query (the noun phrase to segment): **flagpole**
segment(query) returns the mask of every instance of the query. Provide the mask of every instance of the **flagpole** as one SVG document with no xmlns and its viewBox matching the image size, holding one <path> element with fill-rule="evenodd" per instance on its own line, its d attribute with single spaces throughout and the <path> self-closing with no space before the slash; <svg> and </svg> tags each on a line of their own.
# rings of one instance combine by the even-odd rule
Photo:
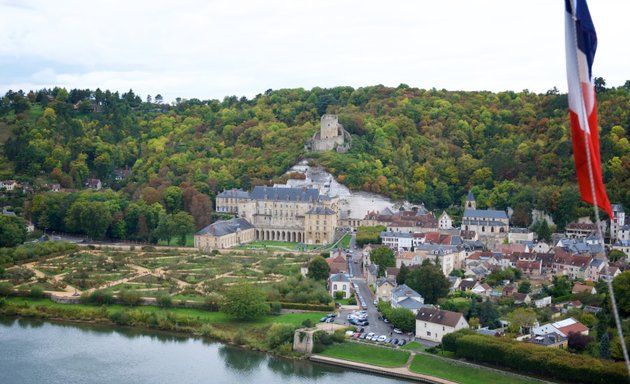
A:
<svg viewBox="0 0 630 384">
<path fill-rule="evenodd" d="M 586 106 L 584 100 L 583 88 L 578 86 L 580 94 L 580 101 L 582 105 L 581 112 L 583 121 L 586 129 L 583 128 L 589 178 L 597 229 L 598 239 L 601 246 L 601 252 L 605 261 L 605 267 L 606 281 L 612 305 L 613 313 L 626 367 L 630 377 L 630 361 L 624 337 L 612 283 L 612 279 L 609 270 L 609 261 L 605 251 L 605 245 L 602 232 L 594 178 L 593 173 L 591 153 L 589 144 L 590 140 L 589 135 L 591 131 L 588 119 L 586 115 Z M 575 47 L 576 57 L 576 64 L 579 68 L 580 63 L 578 55 L 579 50 L 577 41 L 576 16 L 575 0 L 570 0 L 572 14 L 573 42 Z M 601 338 L 601 334 L 596 336 Z"/>
</svg>

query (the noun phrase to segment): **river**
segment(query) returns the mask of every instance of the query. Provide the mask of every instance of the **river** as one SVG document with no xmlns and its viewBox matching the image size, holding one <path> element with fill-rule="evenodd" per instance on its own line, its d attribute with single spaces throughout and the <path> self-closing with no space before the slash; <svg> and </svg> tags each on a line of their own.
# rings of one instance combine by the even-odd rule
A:
<svg viewBox="0 0 630 384">
<path fill-rule="evenodd" d="M 185 384 L 200 383 L 237 383 L 241 384 L 284 383 L 340 383 L 349 384 L 404 383 L 404 381 L 303 361 L 294 361 L 198 339 L 182 337 L 159 333 L 147 333 L 132 329 L 101 326 L 51 323 L 33 320 L 6 318 L 0 317 L 0 384 L 62 384 L 104 383 L 131 384 L 148 383 L 152 384 L 167 383 Z"/>
</svg>

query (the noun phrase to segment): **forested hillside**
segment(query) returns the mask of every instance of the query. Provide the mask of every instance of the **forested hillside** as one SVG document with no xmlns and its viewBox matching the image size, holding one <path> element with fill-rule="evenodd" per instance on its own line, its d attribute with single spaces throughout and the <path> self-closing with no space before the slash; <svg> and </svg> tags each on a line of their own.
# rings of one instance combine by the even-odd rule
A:
<svg viewBox="0 0 630 384">
<path fill-rule="evenodd" d="M 114 220 L 125 221 L 131 205 L 146 218 L 153 217 L 153 228 L 157 227 L 159 212 L 151 213 L 151 207 L 173 215 L 182 210 L 207 216 L 213 196 L 225 188 L 250 186 L 280 180 L 280 176 L 301 158 L 308 157 L 322 164 L 347 186 L 422 203 L 435 210 L 459 204 L 466 191 L 472 187 L 480 207 L 513 208 L 515 225 L 529 225 L 531 207 L 549 211 L 560 226 L 588 211 L 580 203 L 575 183 L 566 96 L 553 91 L 543 94 L 524 92 L 469 92 L 415 89 L 402 85 L 396 88 L 377 86 L 355 89 L 348 87 L 301 89 L 268 90 L 252 99 L 227 97 L 222 101 L 178 100 L 168 106 L 159 95 L 144 100 L 130 91 L 121 95 L 107 91 L 53 89 L 28 92 L 8 92 L 0 102 L 0 142 L 4 142 L 0 168 L 0 178 L 31 182 L 36 192 L 44 192 L 48 183 L 58 183 L 65 188 L 82 189 L 87 178 L 98 178 L 117 192 L 107 198 L 76 194 L 66 198 L 66 210 L 78 199 L 97 202 L 110 201 L 106 207 Z M 621 88 L 599 88 L 598 97 L 604 177 L 611 200 L 630 207 L 630 144 L 627 137 L 630 124 L 630 82 Z M 302 146 L 319 127 L 319 117 L 325 113 L 338 113 L 340 121 L 353 136 L 353 145 L 348 153 L 307 154 Z M 24 216 L 34 215 L 39 224 L 50 224 L 40 217 L 52 194 L 44 194 L 25 207 Z M 111 222 L 107 235 L 124 238 L 130 236 L 129 227 L 138 228 L 135 219 L 128 221 L 124 233 L 114 236 Z M 57 219 L 59 226 L 81 227 L 80 221 L 63 217 Z M 208 222 L 204 217 L 194 217 L 198 227 Z M 122 169 L 131 173 L 120 177 Z"/>
</svg>

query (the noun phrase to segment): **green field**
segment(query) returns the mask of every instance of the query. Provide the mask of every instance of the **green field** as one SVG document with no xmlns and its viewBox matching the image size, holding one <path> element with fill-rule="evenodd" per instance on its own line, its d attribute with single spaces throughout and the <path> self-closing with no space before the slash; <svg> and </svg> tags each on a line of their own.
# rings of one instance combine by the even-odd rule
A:
<svg viewBox="0 0 630 384">
<path fill-rule="evenodd" d="M 414 342 L 410 342 L 401 347 L 401 349 L 408 350 L 423 350 L 424 348 L 424 346 L 417 342 L 413 341 Z"/>
<path fill-rule="evenodd" d="M 456 362 L 438 358 L 424 354 L 417 354 L 414 358 L 409 369 L 413 372 L 437 377 L 453 381 L 464 384 L 501 384 L 505 383 L 516 384 L 539 383 L 539 381 L 519 376 L 516 376 L 487 369 L 473 367 Z"/>
<path fill-rule="evenodd" d="M 389 348 L 378 347 L 352 342 L 346 342 L 339 344 L 334 344 L 326 348 L 320 355 L 335 358 L 390 368 L 403 366 L 409 358 L 410 352 L 391 349 Z"/>
</svg>

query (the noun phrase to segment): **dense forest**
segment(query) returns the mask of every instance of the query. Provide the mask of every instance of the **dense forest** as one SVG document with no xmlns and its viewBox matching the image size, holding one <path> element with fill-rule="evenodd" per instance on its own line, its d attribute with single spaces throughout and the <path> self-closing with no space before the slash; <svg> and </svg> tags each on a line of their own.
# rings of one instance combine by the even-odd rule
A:
<svg viewBox="0 0 630 384">
<path fill-rule="evenodd" d="M 208 223 L 214 195 L 225 188 L 244 188 L 281 181 L 287 169 L 304 157 L 324 166 L 348 187 L 385 194 L 395 199 L 405 199 L 435 209 L 450 209 L 456 214 L 467 189 L 473 189 L 480 208 L 514 209 L 513 224 L 529 226 L 533 207 L 550 213 L 559 227 L 590 211 L 581 204 L 575 181 L 566 96 L 553 89 L 542 95 L 529 92 L 472 92 L 417 89 L 402 85 L 395 88 L 376 86 L 354 89 L 350 87 L 269 90 L 251 99 L 230 96 L 220 100 L 181 100 L 166 105 L 160 95 L 143 99 L 131 91 L 121 94 L 108 91 L 49 89 L 27 92 L 7 92 L 0 101 L 0 180 L 13 179 L 31 184 L 36 195 L 26 201 L 20 212 L 41 227 L 86 232 L 85 223 L 96 214 L 107 217 L 106 228 L 90 229 L 96 237 L 148 239 L 164 217 L 183 211 L 192 215 L 197 228 Z M 611 200 L 630 208 L 630 81 L 618 88 L 607 88 L 600 78 L 597 88 L 604 178 Z M 306 153 L 303 145 L 319 127 L 319 117 L 325 113 L 335 113 L 353 137 L 353 145 L 347 153 Z M 99 178 L 110 192 L 71 192 L 84 188 L 87 178 Z M 45 193 L 50 183 L 57 183 L 70 192 Z"/>
</svg>

